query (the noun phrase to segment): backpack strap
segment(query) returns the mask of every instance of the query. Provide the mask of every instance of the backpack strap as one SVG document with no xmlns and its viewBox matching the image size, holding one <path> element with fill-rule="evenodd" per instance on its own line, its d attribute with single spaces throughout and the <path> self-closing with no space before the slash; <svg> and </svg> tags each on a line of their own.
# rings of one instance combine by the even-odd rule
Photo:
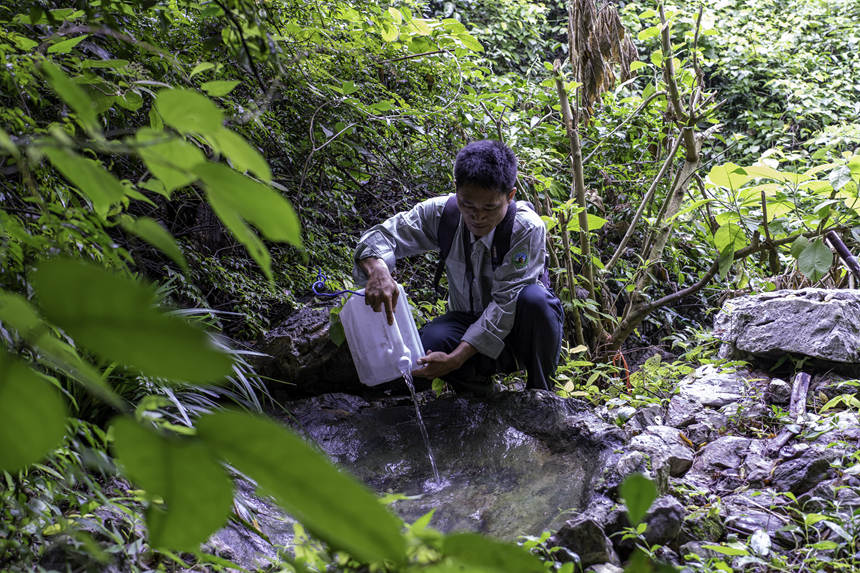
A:
<svg viewBox="0 0 860 573">
<path fill-rule="evenodd" d="M 507 210 L 506 215 L 496 228 L 491 249 L 491 256 L 492 266 L 494 270 L 501 265 L 503 258 L 510 248 L 511 237 L 517 210 L 517 202 L 513 199 L 509 204 Z"/>
<path fill-rule="evenodd" d="M 460 214 L 456 199 L 456 195 L 451 195 L 448 199 L 443 210 L 437 229 L 437 237 L 440 249 L 439 259 L 434 276 L 434 288 L 437 298 L 443 298 L 444 294 L 440 287 L 441 278 L 445 268 L 445 262 L 452 246 L 453 239 L 460 222 Z"/>
</svg>

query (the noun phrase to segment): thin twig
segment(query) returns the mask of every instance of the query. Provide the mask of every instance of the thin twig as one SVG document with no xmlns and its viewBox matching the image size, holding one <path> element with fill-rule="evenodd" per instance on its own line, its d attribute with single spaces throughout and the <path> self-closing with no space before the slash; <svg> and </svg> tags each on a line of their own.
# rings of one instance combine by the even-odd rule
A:
<svg viewBox="0 0 860 573">
<path fill-rule="evenodd" d="M 652 101 L 658 97 L 667 95 L 666 91 L 661 90 L 652 94 L 641 103 L 638 108 L 631 113 L 619 124 L 599 141 L 593 150 L 583 159 L 583 163 L 587 163 L 605 141 L 606 141 L 618 130 L 626 124 L 642 111 Z"/>
</svg>

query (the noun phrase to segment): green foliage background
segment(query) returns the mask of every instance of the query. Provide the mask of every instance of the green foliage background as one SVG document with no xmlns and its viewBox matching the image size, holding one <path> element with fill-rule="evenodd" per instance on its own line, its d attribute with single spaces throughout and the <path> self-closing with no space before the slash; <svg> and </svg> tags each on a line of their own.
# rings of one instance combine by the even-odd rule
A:
<svg viewBox="0 0 860 573">
<path fill-rule="evenodd" d="M 0 328 L 0 466 L 3 470 L 0 566 L 45 563 L 58 545 L 79 565 L 113 562 L 130 569 L 218 560 L 198 552 L 199 542 L 228 518 L 232 485 L 223 461 L 260 482 L 318 538 L 360 562 L 385 562 L 387 568 L 542 570 L 545 566 L 523 550 L 473 536 L 441 536 L 414 526 L 408 531 L 367 492 L 286 431 L 257 415 L 267 394 L 241 347 L 310 299 L 309 285 L 322 267 L 337 285 L 348 283 L 352 247 L 360 230 L 426 197 L 450 191 L 452 156 L 468 140 L 497 136 L 513 146 L 521 161 L 520 194 L 539 206 L 550 231 L 554 278 L 567 308 L 601 309 L 607 321 L 638 275 L 655 269 L 628 255 L 605 280 L 600 301 L 583 300 L 563 286 L 564 260 L 580 255 L 563 237 L 573 226 L 567 136 L 562 128 L 550 61 L 566 57 L 566 8 L 562 2 L 405 0 L 391 3 L 326 0 L 107 1 L 62 3 L 42 0 L 0 6 Z M 669 6 L 683 95 L 696 90 L 699 63 L 705 92 L 724 102 L 706 126 L 721 123 L 707 150 L 700 191 L 678 215 L 662 268 L 673 279 L 650 286 L 649 297 L 692 284 L 718 259 L 721 275 L 683 307 L 661 310 L 640 328 L 642 337 L 699 325 L 722 289 L 775 288 L 777 275 L 838 284 L 845 277 L 820 237 L 833 227 L 856 249 L 860 95 L 856 1 L 724 2 L 705 7 L 698 45 L 693 45 L 698 3 Z M 640 54 L 635 77 L 606 91 L 583 130 L 592 242 L 605 263 L 668 152 L 671 126 L 665 97 L 648 99 L 664 87 L 653 5 L 630 1 L 619 9 Z M 734 256 L 767 234 L 778 243 L 768 258 L 735 260 Z M 127 522 L 92 526 L 92 511 L 103 504 L 118 508 Z M 411 292 L 429 297 L 424 260 L 410 263 Z M 143 489 L 129 500 L 111 494 L 120 474 Z M 510 551 L 506 563 L 474 563 L 471 556 Z M 666 182 L 648 207 L 645 226 L 654 225 Z M 272 451 L 303 463 L 298 473 L 270 458 Z M 144 542 L 135 515 L 145 510 L 148 536 Z M 259 442 L 260 452 L 236 446 Z"/>
</svg>

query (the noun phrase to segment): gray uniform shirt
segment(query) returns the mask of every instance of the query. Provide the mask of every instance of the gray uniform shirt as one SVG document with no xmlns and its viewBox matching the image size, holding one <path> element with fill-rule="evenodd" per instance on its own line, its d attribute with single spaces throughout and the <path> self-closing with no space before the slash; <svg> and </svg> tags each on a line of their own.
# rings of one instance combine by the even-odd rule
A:
<svg viewBox="0 0 860 573">
<path fill-rule="evenodd" d="M 540 217 L 526 205 L 518 203 L 509 249 L 499 266 L 493 271 L 491 255 L 492 233 L 473 242 L 471 257 L 474 278 L 471 285 L 466 276 L 466 257 L 462 235 L 469 232 L 461 220 L 453 238 L 450 252 L 446 260 L 446 269 L 448 280 L 448 309 L 454 311 L 468 311 L 480 313 L 480 317 L 468 328 L 462 339 L 470 344 L 479 352 L 492 358 L 498 357 L 504 346 L 504 339 L 513 328 L 518 294 L 524 286 L 538 283 L 544 265 L 546 229 Z M 379 257 L 393 272 L 396 259 L 439 249 L 437 231 L 448 195 L 424 200 L 408 211 L 399 213 L 368 230 L 360 239 L 354 255 L 355 261 L 370 257 Z M 367 276 L 356 263 L 353 273 L 355 279 L 362 286 L 367 282 Z"/>
</svg>

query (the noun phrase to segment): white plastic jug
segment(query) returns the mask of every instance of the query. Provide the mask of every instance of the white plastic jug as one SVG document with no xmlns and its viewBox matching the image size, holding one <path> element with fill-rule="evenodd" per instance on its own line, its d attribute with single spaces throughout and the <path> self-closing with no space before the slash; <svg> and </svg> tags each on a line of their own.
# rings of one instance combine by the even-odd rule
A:
<svg viewBox="0 0 860 573">
<path fill-rule="evenodd" d="M 404 370 L 418 368 L 417 359 L 425 354 L 402 286 L 398 285 L 399 295 L 394 311 L 394 325 L 388 325 L 385 311 L 375 312 L 365 301 L 364 297 L 354 295 L 349 298 L 339 314 L 352 357 L 361 382 L 366 385 L 373 386 L 399 378 Z M 359 293 L 364 294 L 363 288 Z"/>
</svg>

